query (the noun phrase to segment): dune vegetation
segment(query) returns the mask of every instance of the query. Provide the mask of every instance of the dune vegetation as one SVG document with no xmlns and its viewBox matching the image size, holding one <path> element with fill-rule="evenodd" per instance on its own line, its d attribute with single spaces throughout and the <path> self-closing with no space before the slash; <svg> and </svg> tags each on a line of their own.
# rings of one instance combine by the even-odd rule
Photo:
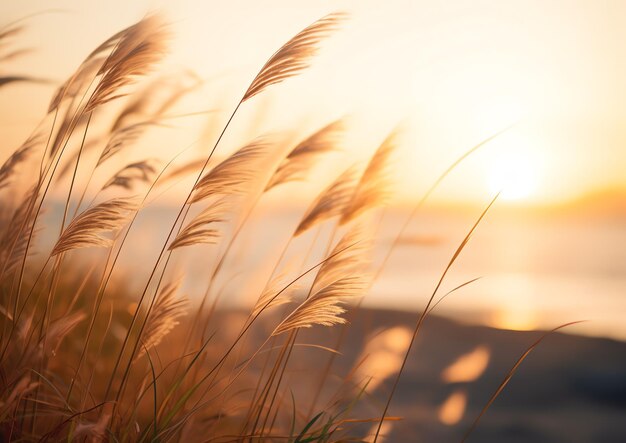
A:
<svg viewBox="0 0 626 443">
<path fill-rule="evenodd" d="M 255 137 L 233 152 L 224 152 L 221 142 L 238 110 L 258 96 L 306 70 L 323 43 L 328 43 L 349 17 L 339 12 L 319 19 L 282 45 L 258 71 L 223 125 L 205 147 L 206 156 L 180 162 L 181 147 L 172 149 L 170 158 L 154 159 L 145 136 L 168 122 L 181 99 L 194 92 L 194 84 L 159 76 L 159 61 L 168 52 L 169 28 L 163 17 L 153 14 L 112 36 L 92 51 L 51 97 L 48 110 L 26 141 L 11 153 L 0 169 L 1 216 L 0 247 L 0 419 L 3 441 L 292 441 L 382 441 L 385 425 L 401 418 L 389 415 L 389 407 L 413 342 L 427 316 L 447 294 L 440 294 L 439 286 L 496 198 L 468 230 L 428 300 L 386 374 L 392 383 L 380 392 L 362 369 L 370 364 L 365 356 L 345 375 L 332 395 L 321 389 L 333 375 L 333 362 L 340 351 L 350 311 L 356 310 L 387 262 L 372 264 L 371 249 L 377 241 L 378 214 L 389 199 L 394 152 L 402 127 L 392 130 L 366 164 L 356 163 L 334 177 L 313 177 L 308 172 L 338 148 L 346 126 L 342 119 L 331 121 L 287 146 L 276 133 Z M 245 312 L 223 308 L 218 278 L 225 272 L 235 242 L 258 202 L 275 189 L 303 179 L 317 186 L 318 194 L 284 238 L 283 254 L 271 258 L 273 271 L 256 288 L 256 298 Z M 150 239 L 158 252 L 135 265 L 148 270 L 137 291 L 117 271 L 136 231 L 138 217 L 173 183 L 190 183 L 166 237 Z M 198 247 L 218 248 L 206 260 L 201 299 L 185 297 L 185 270 L 173 265 L 177 258 Z M 323 227 L 333 232 L 322 246 L 325 254 L 317 260 L 309 255 L 286 259 L 292 242 Z M 23 22 L 0 29 L 0 48 L 3 62 L 11 59 Z M 297 376 L 288 376 L 295 348 L 314 354 L 318 364 Z M 488 139 L 471 149 L 445 172 L 426 194 L 416 198 L 413 214 L 447 174 Z M 334 349 L 313 341 L 316 333 L 329 327 L 337 331 Z M 0 87 L 39 79 L 6 75 L 0 79 Z M 141 153 L 145 159 L 125 163 L 123 153 L 129 150 Z M 372 402 L 378 413 L 364 415 L 361 402 Z M 46 209 L 54 203 L 60 207 L 51 223 Z M 385 253 L 390 257 L 409 219 Z M 493 396 L 498 394 L 523 359 L 523 355 Z M 238 280 L 246 280 L 249 269 L 236 269 Z M 117 171 L 102 181 L 100 171 Z"/>
</svg>

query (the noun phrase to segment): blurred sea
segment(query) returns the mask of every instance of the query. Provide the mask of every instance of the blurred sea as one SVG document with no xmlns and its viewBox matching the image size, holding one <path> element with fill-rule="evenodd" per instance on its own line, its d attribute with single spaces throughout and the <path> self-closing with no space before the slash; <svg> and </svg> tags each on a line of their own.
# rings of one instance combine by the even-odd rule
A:
<svg viewBox="0 0 626 443">
<path fill-rule="evenodd" d="M 507 329 L 553 328 L 563 323 L 580 320 L 586 321 L 567 330 L 581 334 L 626 339 L 626 323 L 623 319 L 626 308 L 626 217 L 623 213 L 600 212 L 588 213 L 583 210 L 533 211 L 496 206 L 485 218 L 448 274 L 439 292 L 439 296 L 471 279 L 481 278 L 451 294 L 436 309 L 438 314 L 450 317 L 465 323 L 487 325 Z M 364 301 L 364 306 L 417 311 L 423 309 L 443 270 L 481 210 L 437 209 L 430 208 L 417 214 Z M 211 290 L 212 295 L 219 293 L 221 306 L 250 303 L 266 281 L 302 214 L 300 210 L 260 206 L 252 213 L 250 221 L 241 232 Z M 148 207 L 142 213 L 132 231 L 118 267 L 120 277 L 131 279 L 130 285 L 142 286 L 177 212 L 173 207 Z M 168 272 L 185 275 L 185 291 L 193 298 L 203 295 L 217 255 L 226 242 L 219 245 L 202 245 L 175 252 Z M 319 261 L 332 233 L 329 225 L 318 230 L 314 229 L 293 241 L 281 265 L 294 275 Z M 380 263 L 408 213 L 405 209 L 389 209 L 373 218 L 380 221 L 373 265 Z M 77 252 L 85 255 L 101 253 L 96 250 Z M 54 218 L 60 210 L 56 209 L 47 215 Z"/>
</svg>

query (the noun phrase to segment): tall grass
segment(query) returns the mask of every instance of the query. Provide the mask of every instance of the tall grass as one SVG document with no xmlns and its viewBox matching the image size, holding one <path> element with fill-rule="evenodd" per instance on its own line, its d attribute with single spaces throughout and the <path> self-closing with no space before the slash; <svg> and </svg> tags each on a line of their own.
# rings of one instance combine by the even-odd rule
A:
<svg viewBox="0 0 626 443">
<path fill-rule="evenodd" d="M 202 438 L 207 441 L 254 441 L 262 439 L 293 442 L 332 441 L 362 436 L 359 423 L 378 423 L 375 441 L 385 421 L 393 390 L 383 410 L 371 417 L 354 417 L 354 405 L 364 396 L 367 380 L 356 378 L 357 368 L 345 377 L 342 388 L 318 410 L 319 393 L 298 402 L 287 381 L 287 368 L 294 348 L 306 345 L 328 355 L 328 364 L 318 377 L 307 377 L 306 383 L 324 383 L 338 349 L 298 342 L 298 330 L 346 324 L 345 311 L 365 294 L 381 271 L 370 264 L 371 245 L 376 241 L 375 209 L 384 207 L 390 192 L 390 171 L 399 130 L 392 131 L 364 168 L 355 164 L 333 178 L 308 177 L 311 168 L 339 149 L 344 121 L 332 121 L 285 149 L 274 135 L 253 139 L 230 155 L 220 151 L 222 139 L 241 107 L 258 95 L 305 70 L 322 44 L 348 17 L 344 14 L 330 14 L 301 31 L 273 54 L 252 80 L 204 157 L 179 165 L 179 152 L 160 162 L 146 149 L 146 158 L 128 163 L 122 154 L 153 130 L 167 126 L 168 112 L 202 82 L 192 75 L 152 80 L 143 90 L 133 84 L 156 69 L 167 48 L 169 29 L 162 17 L 152 14 L 111 37 L 94 50 L 52 96 L 47 114 L 24 143 L 12 152 L 0 169 L 2 229 L 0 233 L 0 422 L 4 441 L 160 441 Z M 321 190 L 286 237 L 279 259 L 273 259 L 271 275 L 256 288 L 257 297 L 244 317 L 228 310 L 216 310 L 222 292 L 215 282 L 226 277 L 224 263 L 232 258 L 233 246 L 258 201 L 268 192 L 298 180 L 312 180 Z M 174 182 L 186 177 L 192 181 L 165 238 L 154 238 L 158 253 L 135 266 L 150 270 L 137 290 L 115 275 L 128 249 L 140 214 Z M 203 299 L 191 301 L 185 297 L 181 277 L 172 275 L 173 254 L 185 254 L 188 249 L 208 244 L 222 246 L 208 261 Z M 309 250 L 291 270 L 283 264 L 292 244 L 309 231 L 326 252 L 319 258 Z M 43 217 L 44 209 L 62 194 L 63 211 L 58 230 Z M 453 256 L 414 331 L 415 339 L 425 315 L 431 312 L 439 286 L 486 210 Z M 0 30 L 0 44 L 16 36 L 22 29 L 14 25 Z M 30 78 L 22 76 L 0 77 L 0 86 Z M 115 172 L 102 183 L 97 178 L 105 165 Z M 254 270 L 237 269 L 244 278 L 254 278 Z M 327 239 L 318 235 L 324 227 L 333 231 Z M 85 254 L 85 249 L 101 248 L 103 254 Z M 55 240 L 48 249 L 38 236 Z M 408 355 L 408 350 L 395 382 L 394 390 Z M 184 77 L 193 79 L 191 85 L 178 81 Z M 4 60 L 21 55 L 13 50 Z"/>
</svg>

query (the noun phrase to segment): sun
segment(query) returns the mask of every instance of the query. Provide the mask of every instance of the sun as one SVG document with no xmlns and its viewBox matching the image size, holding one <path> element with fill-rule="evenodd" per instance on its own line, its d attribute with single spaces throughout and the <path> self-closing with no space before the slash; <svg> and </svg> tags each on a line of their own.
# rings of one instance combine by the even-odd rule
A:
<svg viewBox="0 0 626 443">
<path fill-rule="evenodd" d="M 517 150 L 506 150 L 508 151 L 496 153 L 487 167 L 486 175 L 488 187 L 491 193 L 500 192 L 500 198 L 511 201 L 526 200 L 534 196 L 537 191 L 539 186 L 538 173 L 538 163 L 531 158 L 530 153 Z"/>
</svg>

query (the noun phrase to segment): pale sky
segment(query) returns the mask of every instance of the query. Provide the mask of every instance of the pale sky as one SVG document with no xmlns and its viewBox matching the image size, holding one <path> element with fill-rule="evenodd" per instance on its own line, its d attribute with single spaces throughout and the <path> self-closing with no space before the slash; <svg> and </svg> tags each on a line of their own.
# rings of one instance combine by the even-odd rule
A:
<svg viewBox="0 0 626 443">
<path fill-rule="evenodd" d="M 465 1 L 431 2 L 389 0 L 292 2 L 284 0 L 211 2 L 198 0 L 176 1 L 112 1 L 103 2 L 59 1 L 53 7 L 59 10 L 29 19 L 27 33 L 15 43 L 37 49 L 22 60 L 0 67 L 2 73 L 30 73 L 62 81 L 96 45 L 118 30 L 141 18 L 148 11 L 162 10 L 171 21 L 175 37 L 166 67 L 187 66 L 211 81 L 193 104 L 194 109 L 231 108 L 265 59 L 297 31 L 330 11 L 343 10 L 352 14 L 344 30 L 328 40 L 309 73 L 274 87 L 247 105 L 233 128 L 278 131 L 295 126 L 310 130 L 344 114 L 350 114 L 350 135 L 346 141 L 346 158 L 360 158 L 372 152 L 388 131 L 401 121 L 407 129 L 405 143 L 399 151 L 394 179 L 400 194 L 409 198 L 423 192 L 443 169 L 474 144 L 517 120 L 519 124 L 460 167 L 435 196 L 442 200 L 484 200 L 503 187 L 503 197 L 533 203 L 559 202 L 598 190 L 626 186 L 626 27 L 626 1 Z M 1 130 L 11 145 L 3 148 L 3 159 L 43 114 L 53 88 L 45 86 L 17 86 L 0 90 Z M 2 24 L 52 7 L 49 1 L 25 1 L 0 3 Z M 249 122 L 261 112 L 264 117 L 253 125 Z"/>
</svg>

